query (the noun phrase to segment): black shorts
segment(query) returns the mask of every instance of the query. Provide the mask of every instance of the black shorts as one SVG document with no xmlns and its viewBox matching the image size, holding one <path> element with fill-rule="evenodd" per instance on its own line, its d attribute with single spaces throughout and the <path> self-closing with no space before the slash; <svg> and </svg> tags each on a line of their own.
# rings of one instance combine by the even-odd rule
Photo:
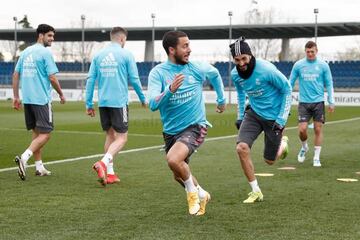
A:
<svg viewBox="0 0 360 240">
<path fill-rule="evenodd" d="M 101 124 L 103 130 L 106 131 L 110 129 L 111 126 L 116 132 L 121 133 L 126 133 L 128 130 L 128 106 L 125 107 L 121 108 L 103 107 L 99 107 Z"/>
<path fill-rule="evenodd" d="M 299 103 L 298 108 L 298 122 L 309 122 L 310 119 L 313 118 L 313 121 L 325 123 L 325 106 L 324 102 L 318 102 L 316 103 Z"/>
<path fill-rule="evenodd" d="M 265 137 L 264 135 L 264 143 L 265 145 L 263 157 L 268 160 L 272 161 L 276 160 L 276 156 L 281 143 L 282 134 L 276 135 L 272 129 L 275 121 L 273 120 L 267 120 L 263 118 L 257 114 L 250 108 L 246 112 L 243 120 L 240 127 L 237 139 L 237 144 L 241 142 L 247 143 L 251 149 L 253 143 L 264 130 Z"/>
<path fill-rule="evenodd" d="M 24 104 L 24 108 L 25 118 L 26 127 L 28 130 L 32 129 L 36 130 L 41 133 L 50 133 L 53 129 L 53 115 L 51 105 L 51 103 L 47 103 L 49 104 L 42 105 L 28 104 Z"/>
<path fill-rule="evenodd" d="M 185 161 L 189 164 L 189 158 L 193 153 L 194 151 L 200 147 L 200 146 L 204 141 L 207 134 L 207 128 L 198 124 L 193 124 L 195 125 L 191 125 L 179 133 L 175 135 L 171 135 L 169 134 L 163 133 L 163 137 L 165 142 L 165 152 L 168 153 L 172 146 L 178 141 L 183 143 L 188 147 L 189 151 L 189 153 Z"/>
</svg>

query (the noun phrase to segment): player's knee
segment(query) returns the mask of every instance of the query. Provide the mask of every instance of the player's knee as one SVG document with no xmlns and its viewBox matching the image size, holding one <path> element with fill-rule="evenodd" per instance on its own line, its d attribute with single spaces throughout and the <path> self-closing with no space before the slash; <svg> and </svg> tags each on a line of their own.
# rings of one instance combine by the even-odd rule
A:
<svg viewBox="0 0 360 240">
<path fill-rule="evenodd" d="M 168 166 L 171 168 L 178 165 L 178 159 L 176 158 L 177 157 L 171 154 L 168 154 L 166 158 L 167 160 Z"/>
<path fill-rule="evenodd" d="M 41 134 L 41 137 L 44 142 L 45 142 L 49 141 L 51 137 L 50 133 L 45 133 L 47 134 Z"/>
<path fill-rule="evenodd" d="M 300 127 L 299 129 L 299 133 L 302 135 L 306 134 L 307 132 L 307 128 L 305 127 Z"/>
<path fill-rule="evenodd" d="M 120 143 L 121 144 L 125 144 L 127 141 L 127 134 L 122 134 L 114 136 L 112 140 L 113 142 L 116 141 Z"/>
<path fill-rule="evenodd" d="M 124 135 L 121 139 L 124 144 L 128 141 L 128 139 L 127 135 L 128 134 Z"/>
<path fill-rule="evenodd" d="M 248 144 L 244 143 L 245 142 L 241 142 L 237 144 L 236 149 L 237 153 L 241 155 L 246 154 L 248 154 L 250 152 L 250 148 L 249 148 Z"/>
</svg>

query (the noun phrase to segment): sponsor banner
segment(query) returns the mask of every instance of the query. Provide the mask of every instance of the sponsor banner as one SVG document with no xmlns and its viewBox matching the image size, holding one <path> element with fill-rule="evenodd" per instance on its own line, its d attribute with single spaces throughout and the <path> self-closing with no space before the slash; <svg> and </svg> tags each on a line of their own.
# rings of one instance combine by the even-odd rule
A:
<svg viewBox="0 0 360 240">
<path fill-rule="evenodd" d="M 335 92 L 334 95 L 335 101 L 335 105 L 342 106 L 360 106 L 360 92 Z M 63 89 L 64 94 L 67 101 L 83 101 L 85 96 L 85 91 L 77 89 Z M 0 100 L 5 100 L 12 99 L 13 95 L 13 92 L 11 88 L 0 88 Z M 216 103 L 216 95 L 215 91 L 205 91 L 203 92 L 206 103 Z M 234 90 L 229 93 L 229 91 L 225 91 L 225 96 L 227 99 L 228 104 L 229 102 L 229 96 L 231 99 L 231 103 L 236 105 L 237 101 L 237 94 Z M 140 102 L 134 90 L 129 90 L 129 102 Z M 298 92 L 292 92 L 292 105 L 298 105 Z M 59 101 L 59 98 L 56 92 L 53 90 L 52 94 L 53 98 L 53 101 Z M 97 100 L 97 90 L 95 90 L 94 95 L 94 102 L 98 101 Z M 325 92 L 325 103 L 327 103 L 327 95 Z M 147 92 L 145 89 L 144 93 L 146 96 Z M 20 98 L 21 96 L 21 90 L 20 92 Z"/>
</svg>

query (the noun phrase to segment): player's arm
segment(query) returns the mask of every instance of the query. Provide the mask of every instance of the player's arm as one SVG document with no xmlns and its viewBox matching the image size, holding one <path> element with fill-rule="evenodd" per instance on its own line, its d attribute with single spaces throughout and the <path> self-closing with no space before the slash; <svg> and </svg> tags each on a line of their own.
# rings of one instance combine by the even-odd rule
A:
<svg viewBox="0 0 360 240">
<path fill-rule="evenodd" d="M 64 102 L 66 101 L 64 96 L 60 85 L 55 74 L 59 72 L 54 60 L 53 56 L 51 55 L 50 51 L 46 50 L 44 53 L 44 57 L 46 70 L 48 77 L 52 86 L 58 94 L 60 99 L 60 103 L 62 104 L 66 103 Z"/>
<path fill-rule="evenodd" d="M 241 86 L 240 87 L 239 80 L 238 82 L 239 77 L 236 70 L 236 73 L 231 72 L 231 79 L 234 85 L 237 92 L 237 104 L 238 102 L 237 120 L 243 120 L 244 115 L 245 111 L 246 96 L 245 92 Z"/>
<path fill-rule="evenodd" d="M 93 104 L 93 97 L 95 85 L 97 77 L 97 71 L 95 58 L 94 58 L 91 63 L 88 74 L 88 77 L 86 83 L 85 100 L 87 115 L 93 117 L 95 116 L 95 112 Z"/>
<path fill-rule="evenodd" d="M 246 96 L 245 92 L 241 86 L 240 87 L 239 80 L 238 82 L 239 77 L 236 70 L 236 73 L 231 72 L 231 79 L 234 85 L 237 92 L 237 119 L 235 123 L 235 127 L 236 125 L 237 129 L 240 129 L 241 124 L 244 117 L 245 112 Z"/>
<path fill-rule="evenodd" d="M 213 66 L 207 63 L 202 63 L 202 67 L 207 79 L 209 80 L 215 91 L 217 95 L 217 109 L 216 111 L 220 113 L 224 111 L 225 111 L 226 104 L 226 100 L 224 91 L 224 87 L 222 79 L 220 74 L 218 70 Z"/>
<path fill-rule="evenodd" d="M 15 71 L 14 72 L 12 78 L 13 96 L 14 94 L 13 103 L 13 108 L 17 110 L 19 110 L 21 106 L 21 103 L 19 95 L 19 80 L 20 76 L 19 72 Z"/>
<path fill-rule="evenodd" d="M 292 89 L 290 83 L 286 77 L 278 70 L 277 71 L 276 67 L 270 75 L 270 78 L 273 85 L 280 91 L 281 95 L 281 105 L 279 114 L 275 122 L 279 125 L 280 128 L 283 128 L 286 124 L 289 114 L 291 106 L 292 98 L 291 93 Z"/>
<path fill-rule="evenodd" d="M 291 88 L 293 89 L 295 85 L 296 81 L 297 80 L 299 75 L 298 72 L 298 68 L 296 64 L 294 64 L 293 68 L 292 68 L 289 80 L 290 80 Z"/>
<path fill-rule="evenodd" d="M 156 111 L 157 110 L 162 106 L 167 103 L 168 99 L 174 94 L 181 85 L 184 79 L 184 75 L 180 74 L 175 75 L 175 77 L 171 85 L 165 85 L 159 72 L 155 69 L 153 69 L 150 73 L 148 79 L 148 94 L 149 106 L 152 111 Z"/>
<path fill-rule="evenodd" d="M 146 102 L 146 98 L 142 90 L 142 88 L 140 80 L 136 63 L 134 58 L 132 54 L 129 54 L 128 62 L 127 63 L 128 75 L 130 82 L 134 89 L 143 107 L 144 106 L 145 107 L 147 103 Z"/>
<path fill-rule="evenodd" d="M 328 95 L 328 99 L 329 106 L 328 111 L 332 113 L 333 111 L 334 113 L 335 107 L 334 92 L 332 75 L 331 72 L 330 68 L 328 64 L 327 63 L 324 67 L 324 75 L 325 85 Z"/>
<path fill-rule="evenodd" d="M 49 76 L 49 79 L 52 86 L 56 91 L 58 94 L 60 99 L 60 103 L 63 104 L 64 104 L 66 100 L 63 94 L 61 87 L 57 78 L 55 74 L 53 74 Z"/>
<path fill-rule="evenodd" d="M 19 60 L 18 59 L 12 78 L 13 96 L 14 94 L 13 103 L 13 108 L 17 110 L 19 110 L 21 106 L 21 103 L 19 93 L 20 74 L 21 73 L 23 64 L 22 65 L 23 60 L 23 56 L 21 53 Z"/>
</svg>

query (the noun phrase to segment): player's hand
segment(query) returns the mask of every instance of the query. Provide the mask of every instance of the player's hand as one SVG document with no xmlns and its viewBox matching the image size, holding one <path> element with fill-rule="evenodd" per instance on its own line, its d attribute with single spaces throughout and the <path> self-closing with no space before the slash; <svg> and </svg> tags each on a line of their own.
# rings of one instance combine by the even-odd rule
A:
<svg viewBox="0 0 360 240">
<path fill-rule="evenodd" d="M 146 102 L 142 102 L 141 104 L 142 108 L 147 108 L 148 107 L 148 103 Z"/>
<path fill-rule="evenodd" d="M 19 110 L 21 107 L 21 102 L 19 98 L 14 98 L 13 101 L 13 107 L 15 110 Z"/>
<path fill-rule="evenodd" d="M 221 113 L 225 111 L 226 107 L 226 105 L 224 104 L 222 105 L 217 105 L 216 110 L 217 113 Z"/>
<path fill-rule="evenodd" d="M 87 115 L 92 116 L 90 117 L 95 117 L 95 110 L 93 108 L 89 108 L 88 110 L 87 108 Z"/>
<path fill-rule="evenodd" d="M 284 129 L 285 128 L 276 122 L 274 122 L 272 129 L 276 135 L 278 135 L 282 134 L 282 133 Z"/>
<path fill-rule="evenodd" d="M 242 122 L 243 121 L 239 119 L 235 121 L 235 125 L 238 130 L 239 130 Z"/>
<path fill-rule="evenodd" d="M 175 93 L 182 84 L 185 78 L 186 77 L 182 74 L 176 74 L 174 79 L 171 85 L 170 86 L 170 91 L 173 93 Z"/>
<path fill-rule="evenodd" d="M 334 113 L 335 109 L 335 105 L 331 104 L 330 104 L 328 108 L 328 112 L 330 113 Z"/>
<path fill-rule="evenodd" d="M 60 101 L 61 104 L 65 104 L 66 100 L 64 96 L 65 95 L 59 95 Z"/>
</svg>

